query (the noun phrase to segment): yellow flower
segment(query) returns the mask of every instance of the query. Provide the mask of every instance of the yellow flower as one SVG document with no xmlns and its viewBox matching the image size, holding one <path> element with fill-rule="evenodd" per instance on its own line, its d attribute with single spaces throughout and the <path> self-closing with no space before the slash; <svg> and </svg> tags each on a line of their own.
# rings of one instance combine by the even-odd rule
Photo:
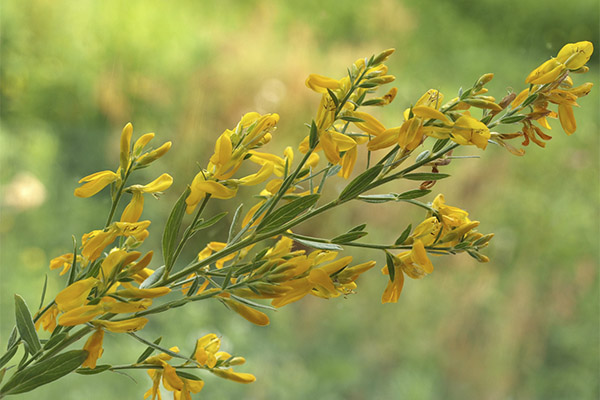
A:
<svg viewBox="0 0 600 400">
<path fill-rule="evenodd" d="M 87 182 L 84 185 L 74 190 L 74 195 L 78 197 L 85 198 L 90 197 L 94 195 L 100 191 L 108 185 L 114 182 L 119 179 L 119 175 L 112 171 L 107 170 L 105 171 L 101 171 L 87 176 L 81 179 L 79 183 Z"/>
<path fill-rule="evenodd" d="M 163 296 L 169 293 L 171 289 L 167 287 L 159 287 L 146 289 L 142 289 L 136 288 L 132 285 L 128 283 L 123 283 L 124 289 L 116 291 L 115 295 L 122 297 L 129 298 L 154 298 Z"/>
<path fill-rule="evenodd" d="M 95 326 L 104 328 L 112 332 L 119 333 L 131 332 L 136 331 L 141 329 L 145 326 L 149 319 L 142 317 L 138 317 L 121 321 L 96 320 L 92 320 L 91 323 Z"/>
<path fill-rule="evenodd" d="M 140 156 L 137 161 L 137 165 L 142 166 L 147 165 L 151 163 L 157 159 L 161 157 L 169 151 L 172 145 L 171 141 L 166 142 L 158 148 Z"/>
<path fill-rule="evenodd" d="M 211 197 L 219 199 L 228 199 L 234 197 L 237 192 L 237 188 L 234 189 L 227 187 L 221 183 L 211 180 L 206 179 L 203 172 L 199 172 L 195 177 L 191 185 L 191 191 L 189 195 L 186 199 L 187 206 L 186 211 L 190 215 L 199 203 L 204 199 L 207 193 L 211 194 Z"/>
<path fill-rule="evenodd" d="M 37 331 L 41 325 L 43 329 L 49 332 L 53 332 L 56 327 L 57 323 L 56 319 L 59 311 L 57 306 L 58 305 L 54 304 L 43 313 L 34 324 Z"/>
<path fill-rule="evenodd" d="M 153 181 L 145 185 L 134 185 L 126 189 L 132 192 L 132 198 L 130 202 L 125 208 L 121 217 L 121 222 L 137 222 L 141 216 L 143 209 L 144 202 L 143 193 L 157 193 L 162 192 L 170 187 L 173 182 L 173 178 L 168 174 L 164 173 Z"/>
<path fill-rule="evenodd" d="M 217 369 L 211 370 L 212 373 L 220 377 L 240 383 L 248 384 L 254 382 L 256 379 L 254 375 L 247 373 L 242 373 L 234 372 L 232 368 L 226 369 L 228 370 L 222 369 Z"/>
<path fill-rule="evenodd" d="M 491 136 L 488 127 L 483 123 L 468 115 L 463 115 L 456 121 L 452 130 L 452 140 L 461 145 L 474 145 L 481 149 L 485 149 Z"/>
<path fill-rule="evenodd" d="M 63 275 L 71 268 L 73 260 L 73 253 L 66 253 L 51 260 L 49 268 L 52 270 L 57 269 L 61 267 L 63 268 L 59 275 Z"/>
<path fill-rule="evenodd" d="M 221 342 L 219 338 L 213 333 L 208 334 L 197 340 L 196 347 L 194 354 L 194 359 L 201 365 L 206 366 L 210 368 L 214 368 L 217 362 L 217 358 L 216 355 L 220 347 Z"/>
<path fill-rule="evenodd" d="M 133 130 L 132 124 L 129 123 L 123 128 L 120 140 L 120 168 L 124 171 L 126 171 L 129 165 L 130 159 L 131 141 Z"/>
<path fill-rule="evenodd" d="M 83 367 L 87 367 L 91 369 L 95 369 L 97 361 L 101 356 L 103 352 L 102 343 L 103 343 L 104 331 L 99 327 L 88 339 L 85 344 L 83 350 L 86 350 L 88 352 L 88 356 L 81 366 Z"/>
<path fill-rule="evenodd" d="M 269 319 L 267 315 L 236 300 L 226 297 L 221 297 L 221 300 L 233 311 L 237 313 L 250 322 L 257 325 L 262 326 L 268 325 L 270 323 Z"/>
<path fill-rule="evenodd" d="M 81 306 L 85 303 L 90 292 L 100 281 L 95 278 L 91 277 L 86 279 L 74 282 L 66 288 L 59 292 L 55 299 L 55 301 L 60 311 L 65 312 Z"/>
<path fill-rule="evenodd" d="M 593 44 L 588 41 L 582 41 L 580 42 L 568 44 L 562 47 L 557 56 L 556 60 L 564 64 L 569 70 L 576 70 L 584 66 L 590 58 L 593 52 Z"/>
<path fill-rule="evenodd" d="M 318 93 L 328 93 L 326 89 L 334 90 L 339 89 L 341 85 L 340 81 L 330 78 L 316 74 L 310 74 L 305 83 L 307 87 L 313 90 Z"/>
</svg>

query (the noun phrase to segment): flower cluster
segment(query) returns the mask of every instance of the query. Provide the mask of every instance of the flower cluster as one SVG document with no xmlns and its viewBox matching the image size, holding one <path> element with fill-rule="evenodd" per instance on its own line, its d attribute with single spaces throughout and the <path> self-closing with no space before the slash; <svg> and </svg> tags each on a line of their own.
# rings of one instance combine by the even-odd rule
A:
<svg viewBox="0 0 600 400">
<path fill-rule="evenodd" d="M 66 286 L 32 316 L 23 299 L 15 295 L 16 326 L 2 361 L 8 363 L 23 343 L 26 354 L 0 392 L 0 396 L 25 392 L 74 371 L 84 374 L 133 369 L 146 369 L 153 383 L 144 398 L 161 399 L 160 384 L 177 399 L 189 399 L 204 388 L 204 380 L 188 371 L 198 370 L 241 383 L 252 383 L 256 377 L 232 369 L 246 361 L 220 350 L 220 337 L 211 333 L 198 339 L 191 357 L 183 356 L 177 347 L 160 347 L 160 338 L 152 342 L 138 335 L 153 315 L 212 298 L 259 327 L 270 323 L 266 310 L 283 307 L 310 294 L 327 300 L 355 293 L 359 276 L 376 266 L 376 259 L 353 264 L 353 257 L 344 253 L 349 246 L 374 251 L 386 261 L 381 271 L 388 277 L 381 303 L 398 302 L 406 277 L 421 279 L 434 271 L 430 256 L 467 254 L 482 263 L 489 260 L 482 252 L 494 235 L 477 232 L 479 221 L 472 221 L 466 211 L 448 204 L 440 193 L 430 203 L 417 200 L 430 194 L 436 182 L 451 175 L 439 171 L 461 156 L 452 155 L 459 146 L 473 146 L 484 151 L 493 143 L 521 156 L 525 152 L 509 144 L 509 140 L 522 137 L 524 147 L 531 141 L 542 147 L 550 137 L 541 130 L 550 128 L 547 118 L 558 118 L 568 136 L 576 130 L 573 108 L 577 100 L 591 92 L 591 82 L 575 87 L 570 74 L 585 72 L 593 49 L 590 41 L 565 45 L 556 56 L 538 67 L 526 78 L 529 88 L 497 100 L 484 87 L 495 75 L 484 74 L 469 88 L 459 90 L 458 96 L 446 102 L 441 92 L 431 88 L 402 113 L 400 122 L 387 126 L 363 108 L 385 106 L 395 100 L 396 87 L 379 96 L 375 93 L 384 85 L 395 81 L 385 64 L 393 49 L 353 62 L 340 80 L 311 73 L 305 85 L 322 96 L 305 138 L 279 155 L 261 150 L 270 140 L 280 116 L 274 114 L 245 113 L 235 128 L 225 130 L 217 139 L 207 166 L 197 173 L 173 206 L 162 235 L 162 265 L 152 268 L 154 251 L 137 251 L 149 235 L 150 220 L 141 219 L 146 195 L 158 196 L 173 185 L 173 178 L 165 172 L 149 183 L 127 184 L 133 173 L 162 157 L 171 147 L 170 141 L 153 150 L 148 147 L 155 134 L 144 134 L 132 144 L 133 125 L 127 123 L 120 136 L 119 168 L 95 173 L 82 178 L 74 195 L 89 198 L 109 186 L 112 203 L 104 226 L 83 235 L 80 246 L 51 260 L 49 268 L 67 276 Z M 401 203 L 427 210 L 425 218 L 413 229 L 409 224 L 392 244 L 362 241 L 368 235 L 366 222 L 340 233 L 341 226 L 322 227 L 333 231 L 331 239 L 299 233 L 307 226 L 302 224 L 350 201 Z M 210 199 L 229 199 L 237 196 L 239 186 L 263 185 L 256 203 L 243 214 L 241 204 L 231 218 L 227 239 L 192 242 L 195 233 L 221 222 L 227 212 L 205 217 Z M 103 354 L 104 334 L 122 334 L 147 346 L 136 362 L 122 365 L 96 365 Z M 258 166 L 257 172 L 237 178 L 236 174 L 247 160 Z M 194 245 L 194 258 L 182 266 L 178 261 L 185 246 Z M 337 174 L 344 189 L 323 196 Z M 365 171 L 355 172 L 358 157 L 365 156 Z M 405 191 L 377 193 L 392 183 Z M 65 350 L 87 335 L 81 350 Z M 51 333 L 49 339 L 38 338 L 40 328 Z M 493 130 L 502 125 L 513 133 L 500 133 Z M 131 195 L 127 205 L 121 204 L 123 195 Z M 550 104 L 558 105 L 558 112 L 550 111 Z M 299 161 L 293 152 L 296 148 L 302 155 Z M 323 157 L 327 165 L 318 166 Z M 194 212 L 190 222 L 184 219 Z"/>
</svg>

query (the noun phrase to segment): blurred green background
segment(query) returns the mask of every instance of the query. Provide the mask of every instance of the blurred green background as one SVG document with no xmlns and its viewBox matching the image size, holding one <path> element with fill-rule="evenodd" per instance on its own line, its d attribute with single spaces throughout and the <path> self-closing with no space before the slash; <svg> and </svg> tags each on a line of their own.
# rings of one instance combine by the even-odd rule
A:
<svg viewBox="0 0 600 400">
<path fill-rule="evenodd" d="M 496 73 L 489 92 L 501 99 L 509 88 L 521 91 L 526 74 L 569 42 L 590 40 L 599 48 L 598 0 L 528 2 L 484 0 L 265 1 L 126 1 L 7 0 L 1 6 L 0 244 L 0 344 L 4 346 L 13 323 L 13 292 L 23 295 L 32 309 L 37 307 L 45 273 L 49 278 L 49 294 L 54 294 L 65 285 L 56 272 L 47 270 L 49 259 L 71 250 L 71 238 L 103 225 L 109 203 L 105 193 L 83 201 L 72 195 L 80 177 L 117 166 L 120 129 L 131 120 L 135 135 L 156 131 L 156 143 L 173 140 L 171 152 L 137 178 L 146 183 L 164 171 L 174 176 L 175 184 L 162 198 L 146 200 L 145 216 L 152 216 L 151 236 L 144 248 L 157 247 L 169 207 L 211 153 L 215 138 L 247 111 L 278 112 L 282 119 L 269 149 L 278 153 L 303 137 L 320 98 L 303 85 L 309 72 L 341 78 L 350 62 L 393 46 L 398 50 L 388 63 L 400 92 L 392 105 L 375 113 L 389 126 L 400 124 L 402 111 L 430 87 L 439 89 L 451 99 L 461 85 L 468 87 L 484 72 Z M 482 154 L 482 158 L 455 161 L 444 171 L 456 175 L 433 188 L 445 194 L 448 203 L 469 210 L 473 219 L 482 221 L 480 231 L 497 233 L 488 251 L 492 262 L 480 265 L 466 255 L 435 259 L 436 272 L 421 281 L 407 280 L 399 304 L 379 304 L 386 281 L 377 268 L 359 279 L 358 294 L 328 301 L 311 297 L 272 313 L 270 327 L 255 327 L 215 302 L 195 304 L 157 318 L 142 333 L 148 338 L 164 335 L 163 344 L 192 351 L 195 339 L 210 331 L 222 335 L 223 349 L 246 357 L 249 363 L 237 369 L 257 375 L 255 384 L 242 385 L 208 376 L 200 398 L 223 399 L 597 399 L 599 395 L 599 222 L 598 50 L 590 62 L 591 73 L 573 78 L 578 82 L 593 81 L 596 87 L 576 111 L 578 131 L 568 138 L 555 120 L 546 150 L 531 145 L 522 159 L 492 145 L 483 153 L 474 148 L 460 149 L 460 155 Z M 330 237 L 367 221 L 372 242 L 390 242 L 409 224 L 421 221 L 422 212 L 401 204 L 376 209 L 371 205 L 353 203 L 353 208 L 328 215 L 300 231 Z M 73 375 L 19 398 L 104 399 L 141 399 L 151 380 L 142 371 L 124 375 L 105 373 L 92 377 Z M 103 362 L 127 363 L 144 349 L 140 344 L 114 334 L 106 336 Z M 197 239 L 185 258 L 189 259 L 208 240 L 224 240 L 226 224 Z M 235 207 L 235 200 L 214 203 L 211 213 Z M 350 253 L 360 262 L 370 255 L 383 264 L 381 254 Z M 250 205 L 251 189 L 242 192 Z"/>
</svg>

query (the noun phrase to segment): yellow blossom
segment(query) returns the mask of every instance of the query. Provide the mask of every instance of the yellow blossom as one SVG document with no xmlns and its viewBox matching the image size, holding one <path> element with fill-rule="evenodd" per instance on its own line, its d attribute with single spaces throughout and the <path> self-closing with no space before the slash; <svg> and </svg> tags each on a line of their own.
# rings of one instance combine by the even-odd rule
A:
<svg viewBox="0 0 600 400">
<path fill-rule="evenodd" d="M 488 140 L 491 136 L 488 127 L 483 123 L 468 115 L 463 115 L 456 121 L 452 130 L 452 140 L 461 145 L 474 145 L 484 150 L 487 146 Z"/>
<path fill-rule="evenodd" d="M 83 350 L 86 350 L 88 352 L 88 356 L 81 366 L 83 367 L 87 367 L 91 369 L 95 369 L 97 361 L 101 356 L 103 352 L 102 346 L 104 334 L 104 331 L 99 327 L 88 339 L 85 344 Z"/>
<path fill-rule="evenodd" d="M 244 383 L 245 384 L 254 382 L 256 379 L 254 375 L 247 373 L 242 373 L 234 372 L 232 368 L 227 369 L 215 369 L 210 372 L 220 377 L 240 383 Z"/>
<path fill-rule="evenodd" d="M 120 167 L 123 171 L 127 170 L 130 160 L 131 138 L 132 138 L 133 128 L 131 123 L 129 123 L 123 128 L 120 140 Z"/>
<path fill-rule="evenodd" d="M 92 324 L 98 327 L 102 327 L 112 332 L 119 333 L 131 332 L 136 331 L 141 329 L 145 326 L 149 319 L 142 317 L 138 317 L 121 321 L 95 320 L 90 321 Z"/>
<path fill-rule="evenodd" d="M 38 319 L 35 323 L 36 330 L 39 330 L 40 326 L 45 330 L 49 332 L 53 332 L 57 325 L 56 319 L 59 312 L 57 304 L 54 304 L 46 310 Z"/>
<path fill-rule="evenodd" d="M 57 269 L 61 267 L 63 268 L 59 275 L 63 275 L 71 268 L 73 260 L 73 253 L 66 253 L 51 260 L 49 268 L 52 270 Z"/>
<path fill-rule="evenodd" d="M 59 292 L 55 299 L 55 301 L 60 311 L 69 311 L 84 304 L 91 290 L 98 285 L 99 281 L 98 279 L 91 277 L 86 279 L 74 282 L 66 288 Z"/>
<path fill-rule="evenodd" d="M 74 191 L 74 196 L 85 198 L 90 197 L 94 195 L 100 191 L 108 185 L 114 182 L 119 179 L 119 175 L 112 171 L 107 170 L 105 171 L 101 171 L 87 176 L 81 179 L 79 183 L 85 182 L 85 184 Z"/>
</svg>

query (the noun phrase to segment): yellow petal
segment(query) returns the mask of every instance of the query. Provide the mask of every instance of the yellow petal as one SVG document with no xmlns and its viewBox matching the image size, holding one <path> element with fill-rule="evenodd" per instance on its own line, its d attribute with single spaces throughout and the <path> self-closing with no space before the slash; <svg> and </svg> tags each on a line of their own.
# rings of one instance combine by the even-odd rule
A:
<svg viewBox="0 0 600 400">
<path fill-rule="evenodd" d="M 153 181 L 147 184 L 142 187 L 142 191 L 145 193 L 153 193 L 162 192 L 167 189 L 171 186 L 173 182 L 173 178 L 168 174 L 164 173 Z"/>
<path fill-rule="evenodd" d="M 90 321 L 99 315 L 103 314 L 104 312 L 101 306 L 97 305 L 84 305 L 70 310 L 61 315 L 58 320 L 58 324 L 62 326 L 73 326 L 86 323 Z"/>
<path fill-rule="evenodd" d="M 133 152 L 135 155 L 139 154 L 148 143 L 154 138 L 155 134 L 153 133 L 148 133 L 143 135 L 134 143 Z"/>
<path fill-rule="evenodd" d="M 576 121 L 574 115 L 572 106 L 565 104 L 559 104 L 558 110 L 559 118 L 562 127 L 565 132 L 569 135 L 573 134 L 576 130 Z"/>
<path fill-rule="evenodd" d="M 66 288 L 59 292 L 55 299 L 55 301 L 61 311 L 65 312 L 75 308 L 81 306 L 85 303 L 90 292 L 99 282 L 97 278 L 90 277 L 73 283 Z"/>
<path fill-rule="evenodd" d="M 86 182 L 85 184 L 78 188 L 74 190 L 74 195 L 78 197 L 85 198 L 90 197 L 94 195 L 100 191 L 105 187 L 118 179 L 118 175 L 112 171 L 101 171 L 85 177 L 80 180 L 79 183 Z"/>
<path fill-rule="evenodd" d="M 146 289 L 142 289 L 136 288 L 129 284 L 126 289 L 120 290 L 114 294 L 121 297 L 130 298 L 154 298 L 163 296 L 169 293 L 171 289 L 167 287 L 159 287 Z"/>
<path fill-rule="evenodd" d="M 228 379 L 240 383 L 245 383 L 245 384 L 254 382 L 256 379 L 254 375 L 247 373 L 242 373 L 234 372 L 232 368 L 226 370 L 222 369 L 215 369 L 211 371 L 216 375 L 222 378 Z"/>
<path fill-rule="evenodd" d="M 567 68 L 573 70 L 579 69 L 585 65 L 593 53 L 593 44 L 588 41 L 582 41 L 580 42 L 567 44 L 560 50 L 556 58 L 559 62 L 564 63 Z"/>
<path fill-rule="evenodd" d="M 137 222 L 141 216 L 143 211 L 144 201 L 143 194 L 139 191 L 134 191 L 131 199 L 129 203 L 125 208 L 121 216 L 120 221 L 123 222 Z"/>
<path fill-rule="evenodd" d="M 130 319 L 121 321 L 95 320 L 90 322 L 96 326 L 100 326 L 112 332 L 119 333 L 131 332 L 136 331 L 141 329 L 145 326 L 149 319 L 142 317 L 138 317 Z"/>
<path fill-rule="evenodd" d="M 308 78 L 306 79 L 305 83 L 307 87 L 319 93 L 327 93 L 327 89 L 334 90 L 340 88 L 340 81 L 320 75 L 316 74 L 310 74 Z"/>
<path fill-rule="evenodd" d="M 223 301 L 234 311 L 250 322 L 257 325 L 262 326 L 268 325 L 270 321 L 267 315 L 238 301 L 228 298 L 222 298 Z"/>
<path fill-rule="evenodd" d="M 98 358 L 100 358 L 103 352 L 102 345 L 104 335 L 104 331 L 101 329 L 97 329 L 88 339 L 85 344 L 83 350 L 86 350 L 88 352 L 88 356 L 81 366 L 83 367 L 87 367 L 91 369 L 95 369 Z"/>
<path fill-rule="evenodd" d="M 130 160 L 131 140 L 133 129 L 132 125 L 133 124 L 129 123 L 123 128 L 120 140 L 120 166 L 122 170 L 126 170 Z"/>
<path fill-rule="evenodd" d="M 239 185 L 247 186 L 256 185 L 261 183 L 268 179 L 272 175 L 274 168 L 274 164 L 267 162 L 261 168 L 257 173 L 249 175 L 238 180 Z"/>
<path fill-rule="evenodd" d="M 416 106 L 412 108 L 413 114 L 421 118 L 434 119 L 440 120 L 445 122 L 450 123 L 450 120 L 446 116 L 446 115 L 435 109 L 430 107 L 424 106 Z"/>
<path fill-rule="evenodd" d="M 404 282 L 404 275 L 401 269 L 395 266 L 395 277 L 393 283 L 390 279 L 382 296 L 381 300 L 382 304 L 389 303 L 395 303 L 397 302 L 402 291 L 403 286 Z"/>
<path fill-rule="evenodd" d="M 142 155 L 137 162 L 138 165 L 147 165 L 151 163 L 157 159 L 161 157 L 169 151 L 172 145 L 170 141 L 165 143 L 158 148 Z"/>
</svg>

